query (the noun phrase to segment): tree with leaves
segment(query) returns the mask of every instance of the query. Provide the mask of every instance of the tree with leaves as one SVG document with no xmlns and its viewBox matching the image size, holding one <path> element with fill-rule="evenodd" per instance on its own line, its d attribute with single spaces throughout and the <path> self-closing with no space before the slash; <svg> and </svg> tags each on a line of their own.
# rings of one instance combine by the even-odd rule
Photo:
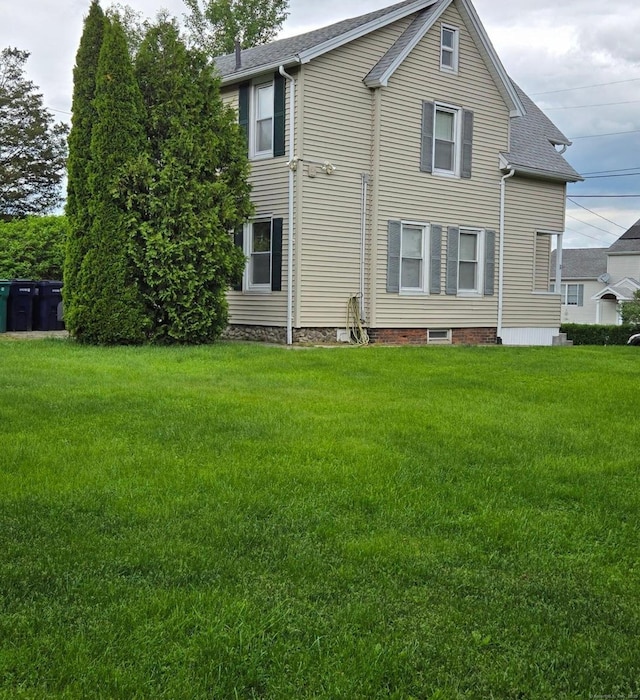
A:
<svg viewBox="0 0 640 700">
<path fill-rule="evenodd" d="M 24 72 L 29 53 L 15 48 L 5 48 L 0 53 L 0 219 L 9 220 L 33 214 L 49 213 L 61 203 L 61 183 L 65 173 L 67 127 L 61 123 L 54 123 L 53 115 L 43 106 L 43 99 L 32 82 L 25 77 Z"/>
<path fill-rule="evenodd" d="M 626 325 L 640 326 L 640 290 L 637 290 L 634 294 L 633 300 L 621 303 L 620 308 L 620 315 L 623 324 Z"/>
<path fill-rule="evenodd" d="M 69 228 L 69 234 L 66 249 L 64 272 L 64 293 L 66 323 L 68 328 L 75 328 L 78 305 L 76 304 L 77 280 L 82 263 L 89 248 L 89 233 L 91 228 L 89 174 L 89 166 L 91 158 L 91 138 L 97 115 L 94 103 L 98 62 L 104 36 L 105 16 L 97 0 L 93 0 L 86 18 L 73 72 L 74 84 L 72 103 L 72 125 L 68 141 L 69 149 L 66 211 Z"/>
<path fill-rule="evenodd" d="M 186 47 L 175 24 L 166 20 L 149 29 L 137 55 L 136 74 L 145 107 L 145 123 L 149 154 L 131 181 L 132 207 L 140 213 L 141 223 L 137 231 L 134 248 L 140 288 L 147 304 L 147 312 L 152 318 L 151 339 L 155 342 L 203 343 L 215 340 L 227 325 L 228 315 L 226 292 L 242 273 L 244 262 L 242 252 L 234 245 L 230 234 L 250 216 L 252 209 L 248 180 L 249 168 L 244 138 L 238 126 L 235 112 L 223 104 L 217 80 L 204 53 Z"/>
<path fill-rule="evenodd" d="M 139 225 L 138 217 L 128 206 L 127 177 L 134 163 L 146 153 L 146 139 L 142 123 L 143 108 L 140 93 L 136 82 L 124 32 L 118 20 L 106 20 L 97 68 L 94 103 L 95 119 L 91 133 L 90 158 L 87 166 L 88 188 L 87 197 L 90 226 L 86 243 L 86 253 L 82 260 L 77 280 L 77 293 L 72 299 L 73 308 L 71 332 L 79 341 L 97 344 L 131 344 L 144 342 L 148 338 L 149 322 L 137 283 L 137 276 L 132 259 L 131 242 Z"/>
<path fill-rule="evenodd" d="M 234 52 L 235 42 L 239 41 L 242 48 L 247 48 L 266 43 L 274 39 L 288 15 L 288 0 L 183 0 L 190 12 L 186 19 L 186 23 L 191 35 L 192 42 L 211 56 L 223 55 Z"/>
</svg>

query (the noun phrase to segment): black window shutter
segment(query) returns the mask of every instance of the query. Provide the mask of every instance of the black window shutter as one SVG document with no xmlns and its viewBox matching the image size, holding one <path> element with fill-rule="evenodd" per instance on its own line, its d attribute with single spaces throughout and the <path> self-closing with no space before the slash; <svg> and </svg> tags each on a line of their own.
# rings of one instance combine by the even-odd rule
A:
<svg viewBox="0 0 640 700">
<path fill-rule="evenodd" d="M 274 138 L 273 153 L 274 157 L 282 156 L 286 153 L 285 140 L 285 78 L 277 71 L 274 76 Z"/>
<path fill-rule="evenodd" d="M 442 246 L 441 242 L 442 236 L 442 226 L 433 224 L 430 228 L 430 257 L 431 261 L 430 274 L 430 294 L 441 294 L 441 256 Z"/>
<path fill-rule="evenodd" d="M 490 230 L 485 232 L 485 263 L 484 286 L 484 295 L 489 296 L 494 296 L 495 265 L 495 247 L 496 235 L 495 231 Z"/>
<path fill-rule="evenodd" d="M 449 295 L 456 295 L 458 290 L 458 270 L 459 248 L 459 228 L 455 227 L 448 227 L 447 248 L 446 292 Z"/>
<path fill-rule="evenodd" d="M 420 163 L 420 171 L 431 173 L 433 170 L 433 141 L 434 119 L 434 113 L 435 107 L 433 102 L 423 101 L 422 106 L 421 146 Z"/>
<path fill-rule="evenodd" d="M 250 92 L 250 83 L 246 82 L 239 85 L 239 125 L 245 136 L 248 149 L 249 139 L 249 114 Z"/>
<path fill-rule="evenodd" d="M 461 178 L 471 179 L 472 171 L 472 158 L 473 136 L 473 112 L 468 110 L 463 110 L 462 117 L 462 155 Z"/>
<path fill-rule="evenodd" d="M 401 221 L 388 221 L 388 250 L 387 273 L 387 286 L 386 291 L 390 293 L 398 293 L 400 289 L 400 263 L 401 241 Z"/>
<path fill-rule="evenodd" d="M 243 231 L 243 227 L 241 226 L 237 228 L 234 234 L 234 245 L 240 248 L 244 254 Z M 242 280 L 242 272 L 239 279 L 239 281 L 231 288 L 235 291 L 243 291 Z"/>
<path fill-rule="evenodd" d="M 271 291 L 282 291 L 282 256 L 283 222 L 283 218 L 275 218 L 272 222 L 271 257 Z"/>
</svg>

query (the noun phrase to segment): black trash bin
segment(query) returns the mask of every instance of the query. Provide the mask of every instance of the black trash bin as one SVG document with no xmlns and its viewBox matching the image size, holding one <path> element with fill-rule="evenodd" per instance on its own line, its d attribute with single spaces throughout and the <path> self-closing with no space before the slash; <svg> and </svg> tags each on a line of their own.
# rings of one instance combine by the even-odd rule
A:
<svg viewBox="0 0 640 700">
<path fill-rule="evenodd" d="M 33 314 L 34 300 L 38 293 L 38 288 L 35 282 L 28 280 L 12 280 L 10 286 L 7 315 L 7 331 L 29 331 L 33 330 Z"/>
<path fill-rule="evenodd" d="M 65 327 L 62 318 L 62 281 L 42 281 L 37 283 L 38 293 L 34 303 L 34 310 L 33 329 L 43 331 L 64 330 Z"/>
<path fill-rule="evenodd" d="M 7 322 L 7 303 L 10 290 L 10 282 L 6 280 L 0 280 L 0 333 L 6 332 Z"/>
</svg>

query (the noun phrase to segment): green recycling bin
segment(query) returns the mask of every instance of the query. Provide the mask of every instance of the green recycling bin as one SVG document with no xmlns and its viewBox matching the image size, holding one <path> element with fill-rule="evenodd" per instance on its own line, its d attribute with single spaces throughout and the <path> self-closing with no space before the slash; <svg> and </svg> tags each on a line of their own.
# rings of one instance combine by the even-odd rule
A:
<svg viewBox="0 0 640 700">
<path fill-rule="evenodd" d="M 0 280 L 0 333 L 6 332 L 7 322 L 7 301 L 10 290 L 10 281 Z"/>
</svg>

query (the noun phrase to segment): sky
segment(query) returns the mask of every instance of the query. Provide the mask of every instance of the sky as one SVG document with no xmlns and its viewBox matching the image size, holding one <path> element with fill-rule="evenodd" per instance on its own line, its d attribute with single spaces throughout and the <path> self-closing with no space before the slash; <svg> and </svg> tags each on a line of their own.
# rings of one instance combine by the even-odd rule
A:
<svg viewBox="0 0 640 700">
<path fill-rule="evenodd" d="M 564 247 L 607 247 L 640 217 L 640 41 L 640 2 L 634 0 L 473 0 L 478 14 L 508 74 L 536 102 L 573 143 L 564 156 L 586 178 L 583 183 L 569 184 Z M 13 46 L 31 53 L 26 74 L 43 92 L 45 105 L 62 121 L 70 120 L 73 64 L 90 0 L 0 0 L 0 47 Z M 289 15 L 280 36 L 290 36 L 394 4 L 392 0 L 290 0 Z M 126 4 L 150 18 L 162 8 L 181 20 L 187 9 L 182 0 L 130 0 Z M 113 4 L 110 0 L 101 0 L 104 9 Z"/>
</svg>

